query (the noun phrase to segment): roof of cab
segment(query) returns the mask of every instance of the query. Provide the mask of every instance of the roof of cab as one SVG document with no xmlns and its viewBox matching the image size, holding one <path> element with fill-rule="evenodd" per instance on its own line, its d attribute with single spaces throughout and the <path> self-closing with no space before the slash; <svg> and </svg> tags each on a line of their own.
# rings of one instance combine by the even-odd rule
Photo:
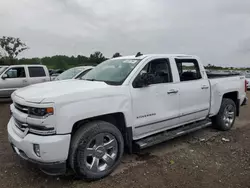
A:
<svg viewBox="0 0 250 188">
<path fill-rule="evenodd" d="M 38 64 L 18 64 L 14 65 L 10 65 L 7 67 L 15 67 L 19 66 L 28 67 L 38 67 L 36 66 L 42 67 L 46 67 L 46 65 Z"/>
<path fill-rule="evenodd" d="M 125 56 L 114 58 L 117 59 L 140 59 L 138 60 L 142 59 L 152 57 L 158 56 L 171 57 L 186 58 L 190 58 L 195 56 L 192 55 L 180 54 L 146 54 L 144 55 L 138 56 L 136 57 L 135 55 L 131 56 Z"/>
</svg>

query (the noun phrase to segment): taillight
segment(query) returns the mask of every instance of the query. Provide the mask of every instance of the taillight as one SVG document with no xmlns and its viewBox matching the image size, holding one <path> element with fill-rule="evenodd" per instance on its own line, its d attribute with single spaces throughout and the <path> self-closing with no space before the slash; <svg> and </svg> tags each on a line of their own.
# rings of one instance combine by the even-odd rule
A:
<svg viewBox="0 0 250 188">
<path fill-rule="evenodd" d="M 245 92 L 247 92 L 247 86 L 248 82 L 249 81 L 245 80 Z"/>
</svg>

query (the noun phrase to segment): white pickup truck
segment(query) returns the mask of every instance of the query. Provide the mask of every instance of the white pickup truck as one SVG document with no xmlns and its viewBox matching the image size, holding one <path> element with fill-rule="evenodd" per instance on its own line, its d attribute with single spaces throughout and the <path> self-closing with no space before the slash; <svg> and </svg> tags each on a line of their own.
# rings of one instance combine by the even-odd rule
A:
<svg viewBox="0 0 250 188">
<path fill-rule="evenodd" d="M 209 79 L 202 64 L 196 56 L 182 55 L 142 55 L 137 57 L 131 56 L 116 58 L 105 61 L 86 74 L 83 80 L 70 80 L 44 83 L 30 86 L 16 91 L 12 94 L 13 104 L 10 105 L 12 116 L 8 124 L 8 130 L 9 140 L 15 152 L 21 157 L 31 162 L 38 163 L 43 171 L 50 174 L 58 174 L 65 173 L 66 167 L 71 169 L 82 178 L 92 180 L 103 178 L 112 172 L 120 162 L 125 148 L 129 153 L 211 125 L 211 120 L 215 128 L 222 130 L 229 130 L 233 125 L 236 117 L 240 112 L 240 106 L 246 103 L 246 82 L 244 76 L 235 76 Z"/>
</svg>

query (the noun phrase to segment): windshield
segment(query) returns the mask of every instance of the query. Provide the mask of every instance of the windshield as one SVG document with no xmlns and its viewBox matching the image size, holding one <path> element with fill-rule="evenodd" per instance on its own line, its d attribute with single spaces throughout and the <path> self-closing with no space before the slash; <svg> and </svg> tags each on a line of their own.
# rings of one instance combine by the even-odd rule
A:
<svg viewBox="0 0 250 188">
<path fill-rule="evenodd" d="M 78 67 L 69 69 L 66 71 L 60 74 L 56 79 L 57 80 L 62 80 L 71 79 L 81 72 L 83 69 L 81 68 L 76 68 Z"/>
<path fill-rule="evenodd" d="M 0 75 L 5 71 L 8 67 L 1 67 L 0 70 Z"/>
<path fill-rule="evenodd" d="M 136 66 L 140 61 L 139 59 L 110 59 L 100 64 L 96 67 L 87 73 L 82 79 L 93 81 L 103 81 L 107 83 L 107 84 L 116 85 L 121 85 L 128 76 L 130 73 Z"/>
</svg>

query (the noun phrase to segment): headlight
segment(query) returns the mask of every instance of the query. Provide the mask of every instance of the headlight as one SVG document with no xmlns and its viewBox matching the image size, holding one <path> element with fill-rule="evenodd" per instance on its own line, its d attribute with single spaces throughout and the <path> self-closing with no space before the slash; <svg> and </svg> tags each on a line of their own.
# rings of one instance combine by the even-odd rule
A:
<svg viewBox="0 0 250 188">
<path fill-rule="evenodd" d="M 51 115 L 55 114 L 54 113 L 54 109 L 52 107 L 46 108 L 40 108 L 30 107 L 29 110 L 29 115 L 37 116 L 41 117 Z"/>
</svg>

